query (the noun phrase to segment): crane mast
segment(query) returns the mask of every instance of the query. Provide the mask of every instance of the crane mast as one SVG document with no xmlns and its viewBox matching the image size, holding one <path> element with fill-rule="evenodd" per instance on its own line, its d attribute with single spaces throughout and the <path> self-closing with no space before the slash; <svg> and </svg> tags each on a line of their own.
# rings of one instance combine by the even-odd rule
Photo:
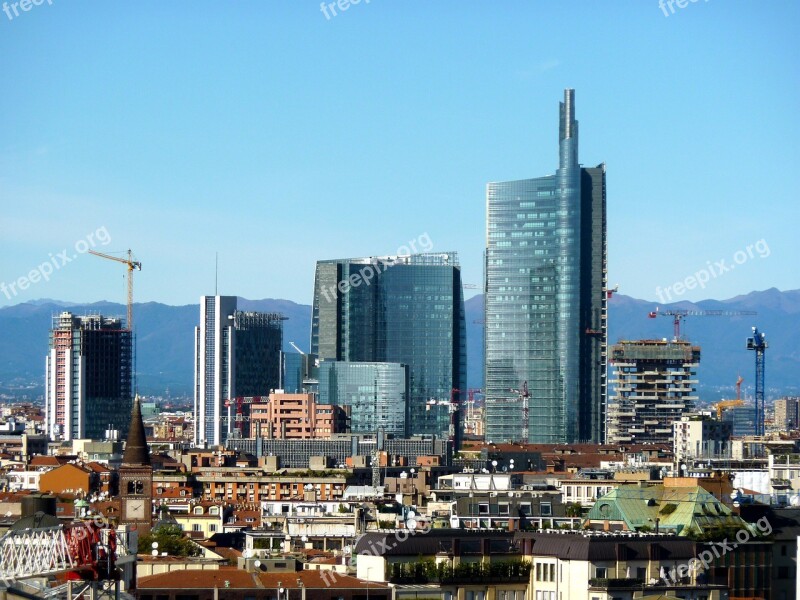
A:
<svg viewBox="0 0 800 600">
<path fill-rule="evenodd" d="M 752 327 L 753 337 L 747 338 L 747 349 L 755 351 L 755 434 L 762 437 L 765 433 L 764 414 L 764 390 L 765 352 L 768 346 L 765 340 L 765 334 L 758 331 L 758 327 Z"/>
<path fill-rule="evenodd" d="M 141 262 L 133 260 L 132 250 L 128 249 L 127 254 L 127 258 L 121 258 L 102 253 L 92 250 L 87 251 L 91 254 L 104 258 L 125 264 L 127 268 L 127 327 L 133 333 L 133 270 L 141 270 L 142 267 Z"/>
</svg>

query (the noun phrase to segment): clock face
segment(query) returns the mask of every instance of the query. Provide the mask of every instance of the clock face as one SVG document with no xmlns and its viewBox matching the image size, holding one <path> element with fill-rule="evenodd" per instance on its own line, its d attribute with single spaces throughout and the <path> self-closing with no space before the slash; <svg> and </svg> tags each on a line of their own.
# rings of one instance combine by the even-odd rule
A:
<svg viewBox="0 0 800 600">
<path fill-rule="evenodd" d="M 144 520 L 146 516 L 145 505 L 145 500 L 129 500 L 126 505 L 125 518 L 129 520 Z"/>
</svg>

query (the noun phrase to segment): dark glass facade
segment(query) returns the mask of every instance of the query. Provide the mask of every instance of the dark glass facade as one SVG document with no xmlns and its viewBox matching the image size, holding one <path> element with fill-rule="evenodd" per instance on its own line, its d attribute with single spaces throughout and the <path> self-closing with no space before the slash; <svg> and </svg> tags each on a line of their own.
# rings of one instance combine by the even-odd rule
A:
<svg viewBox="0 0 800 600">
<path fill-rule="evenodd" d="M 350 433 L 375 433 L 382 429 L 385 433 L 404 438 L 407 434 L 406 427 L 407 421 L 406 416 L 409 382 L 409 371 L 406 365 L 394 363 L 322 361 L 319 367 L 319 403 L 347 407 L 347 411 L 350 416 Z"/>
<path fill-rule="evenodd" d="M 456 253 L 428 253 L 408 256 L 333 260 L 317 262 L 312 316 L 311 352 L 323 360 L 358 362 L 386 362 L 406 364 L 409 370 L 408 435 L 448 435 L 450 422 L 449 403 L 452 389 L 466 390 L 466 340 L 464 306 L 460 269 Z"/>
<path fill-rule="evenodd" d="M 491 183 L 487 187 L 486 311 L 485 330 L 486 439 L 494 442 L 519 441 L 550 443 L 603 440 L 605 424 L 606 354 L 606 223 L 605 166 L 583 169 L 578 162 L 578 124 L 575 119 L 574 92 L 568 89 L 560 106 L 559 167 L 555 175 L 525 180 Z M 523 440 L 524 410 L 517 391 L 527 381 L 529 390 L 528 440 Z"/>
</svg>

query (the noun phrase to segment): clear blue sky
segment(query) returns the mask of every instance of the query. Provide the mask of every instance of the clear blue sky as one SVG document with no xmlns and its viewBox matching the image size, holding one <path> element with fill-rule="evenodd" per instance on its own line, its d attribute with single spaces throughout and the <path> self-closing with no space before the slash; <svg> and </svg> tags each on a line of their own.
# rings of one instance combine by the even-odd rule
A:
<svg viewBox="0 0 800 600">
<path fill-rule="evenodd" d="M 583 164 L 608 163 L 609 280 L 627 294 L 657 301 L 656 286 L 667 286 L 722 258 L 730 265 L 735 253 L 763 238 L 770 249 L 768 258 L 753 257 L 680 299 L 724 298 L 768 287 L 800 289 L 799 182 L 800 4 L 794 0 L 699 0 L 665 17 L 656 0 L 475 2 L 436 0 L 366 0 L 327 20 L 314 0 L 212 2 L 200 1 L 106 3 L 49 0 L 11 19 L 0 12 L 1 99 L 0 103 L 0 283 L 10 284 L 50 258 L 104 227 L 112 240 L 98 251 L 132 250 L 144 265 L 136 280 L 135 300 L 187 304 L 214 290 L 214 252 L 219 251 L 219 293 L 310 302 L 315 260 L 390 253 L 427 232 L 436 250 L 458 250 L 466 283 L 481 284 L 486 182 L 550 175 L 557 164 L 558 103 L 566 86 L 575 88 Z M 124 302 L 124 267 L 83 254 L 10 298 L 0 292 L 0 307 L 36 298 Z"/>
</svg>

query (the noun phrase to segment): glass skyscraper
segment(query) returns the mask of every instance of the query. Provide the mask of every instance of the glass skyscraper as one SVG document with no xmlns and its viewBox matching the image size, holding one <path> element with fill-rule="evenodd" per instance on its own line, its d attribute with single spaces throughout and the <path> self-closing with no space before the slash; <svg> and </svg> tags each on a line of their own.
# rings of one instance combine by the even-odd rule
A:
<svg viewBox="0 0 800 600">
<path fill-rule="evenodd" d="M 237 311 L 237 298 L 233 296 L 203 296 L 200 302 L 200 324 L 195 329 L 195 388 L 194 392 L 195 444 L 213 446 L 221 444 L 232 434 L 236 424 L 232 413 L 235 397 L 265 396 L 280 385 L 283 314 Z"/>
<path fill-rule="evenodd" d="M 356 258 L 317 262 L 312 315 L 311 352 L 323 360 L 358 362 L 385 362 L 407 364 L 409 371 L 409 392 L 407 412 L 407 430 L 410 435 L 432 434 L 439 436 L 448 436 L 450 420 L 449 404 L 452 393 L 461 394 L 460 399 L 466 399 L 466 338 L 464 305 L 460 269 L 456 253 L 427 253 L 407 256 Z"/>
<path fill-rule="evenodd" d="M 374 433 L 381 429 L 386 433 L 401 437 L 406 437 L 406 415 L 409 379 L 407 366 L 395 363 L 322 361 L 319 367 L 319 403 L 346 407 L 350 418 L 350 432 L 355 433 Z"/>
<path fill-rule="evenodd" d="M 485 299 L 485 333 L 486 439 L 494 442 L 517 441 L 552 443 L 604 440 L 606 381 L 606 211 L 605 164 L 585 169 L 578 163 L 578 123 L 575 117 L 574 90 L 569 89 L 560 105 L 559 166 L 554 175 L 533 179 L 487 184 L 487 229 Z M 529 391 L 527 424 L 519 392 L 526 381 Z M 527 441 L 522 439 L 525 427 L 529 431 Z"/>
</svg>

